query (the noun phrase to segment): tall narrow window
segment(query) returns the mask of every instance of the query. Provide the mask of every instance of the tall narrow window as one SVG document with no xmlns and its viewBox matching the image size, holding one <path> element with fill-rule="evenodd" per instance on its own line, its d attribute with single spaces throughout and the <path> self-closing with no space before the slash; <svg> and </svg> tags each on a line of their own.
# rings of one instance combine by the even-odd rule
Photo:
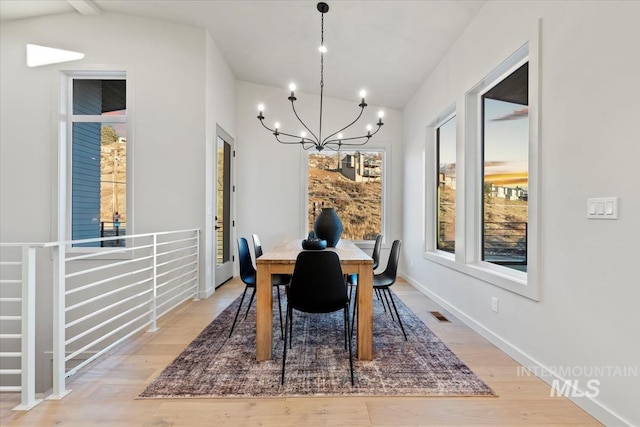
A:
<svg viewBox="0 0 640 427">
<path fill-rule="evenodd" d="M 482 239 L 482 260 L 526 272 L 527 268 L 528 194 L 529 109 L 528 94 L 528 61 L 492 87 L 482 95 L 482 151 L 483 159 L 482 190 L 483 194 Z"/>
<path fill-rule="evenodd" d="M 311 153 L 308 157 L 308 229 L 312 230 L 314 222 L 322 207 L 334 207 L 343 224 L 343 239 L 360 241 L 367 240 L 375 240 L 376 235 L 383 233 L 383 203 L 384 151 L 342 151 L 326 153 Z"/>
<path fill-rule="evenodd" d="M 72 77 L 71 114 L 71 236 L 73 240 L 117 236 L 126 235 L 128 214 L 127 203 L 127 124 L 126 79 L 101 79 Z M 80 244 L 75 246 L 125 246 L 124 240 L 116 239 L 111 241 Z"/>
<path fill-rule="evenodd" d="M 436 248 L 445 252 L 455 253 L 455 203 L 456 181 L 456 117 L 453 116 L 436 128 L 436 153 L 437 175 L 437 187 Z"/>
</svg>

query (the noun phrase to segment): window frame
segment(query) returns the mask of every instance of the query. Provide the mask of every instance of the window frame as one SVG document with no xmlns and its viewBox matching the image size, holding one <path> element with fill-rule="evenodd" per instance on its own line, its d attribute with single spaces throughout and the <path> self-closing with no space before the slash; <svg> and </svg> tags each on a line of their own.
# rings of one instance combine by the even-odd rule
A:
<svg viewBox="0 0 640 427">
<path fill-rule="evenodd" d="M 389 167 L 392 163 L 390 157 L 391 155 L 389 147 L 378 144 L 373 146 L 351 147 L 347 147 L 338 151 L 343 152 L 359 151 L 360 152 L 374 152 L 382 154 L 382 178 L 381 189 L 382 193 L 381 208 L 381 230 L 380 232 L 383 236 L 383 245 L 389 228 L 388 223 L 388 187 L 390 179 L 389 174 L 390 174 Z M 301 199 L 302 203 L 301 208 L 302 214 L 301 227 L 300 231 L 301 235 L 306 237 L 308 233 L 308 222 L 309 194 L 308 190 L 309 184 L 309 162 L 308 158 L 310 154 L 317 154 L 317 151 L 301 149 L 301 161 L 304 165 L 301 169 L 302 175 L 302 195 Z M 371 240 L 352 240 L 355 244 L 362 248 L 373 248 L 376 239 Z"/>
<path fill-rule="evenodd" d="M 465 237 L 468 243 L 464 255 L 466 270 L 470 275 L 505 289 L 535 300 L 539 299 L 538 268 L 539 256 L 538 252 L 539 218 L 539 132 L 538 122 L 539 100 L 539 76 L 538 43 L 536 38 L 524 44 L 469 91 L 466 95 L 466 143 L 467 161 L 466 165 L 467 178 L 465 182 Z M 528 228 L 527 249 L 528 257 L 527 272 L 523 272 L 482 260 L 483 194 L 483 173 L 482 96 L 528 61 L 529 65 L 528 87 L 529 93 L 528 190 Z"/>
<path fill-rule="evenodd" d="M 438 249 L 437 245 L 438 233 L 437 225 L 438 217 L 438 181 L 437 177 L 439 172 L 438 157 L 438 129 L 452 118 L 456 117 L 456 164 L 460 164 L 458 159 L 460 150 L 458 148 L 460 142 L 459 119 L 456 109 L 455 103 L 448 107 L 434 120 L 426 127 L 425 158 L 425 225 L 425 258 L 438 261 L 444 260 L 452 262 L 455 261 L 455 252 L 453 253 Z M 456 189 L 456 214 L 455 219 L 456 223 L 455 248 L 458 249 L 458 217 L 460 216 L 458 210 L 458 192 Z M 458 172 L 460 168 L 456 167 L 456 184 L 458 180 Z"/>
<path fill-rule="evenodd" d="M 118 247 L 79 247 L 71 245 L 72 237 L 72 175 L 73 171 L 72 152 L 72 131 L 74 123 L 126 123 L 127 147 L 126 165 L 127 175 L 126 183 L 127 235 L 134 235 L 133 175 L 132 171 L 133 163 L 133 151 L 132 147 L 133 135 L 133 72 L 129 67 L 111 66 L 103 68 L 95 68 L 89 67 L 84 69 L 60 70 L 58 86 L 59 94 L 54 111 L 57 113 L 56 120 L 58 125 L 57 134 L 57 150 L 58 154 L 54 170 L 57 175 L 58 190 L 57 205 L 55 211 L 57 239 L 67 242 L 66 250 L 70 252 L 85 253 L 106 252 L 104 259 L 114 259 L 127 258 L 132 255 L 125 249 L 130 246 L 129 239 L 124 239 L 126 245 Z M 73 115 L 73 81 L 78 79 L 99 80 L 123 80 L 127 81 L 126 90 L 126 114 L 110 116 L 94 115 Z"/>
</svg>

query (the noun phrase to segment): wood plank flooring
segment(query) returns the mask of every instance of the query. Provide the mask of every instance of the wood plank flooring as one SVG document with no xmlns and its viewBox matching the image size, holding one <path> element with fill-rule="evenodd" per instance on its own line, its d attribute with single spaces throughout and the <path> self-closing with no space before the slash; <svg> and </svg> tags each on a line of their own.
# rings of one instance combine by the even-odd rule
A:
<svg viewBox="0 0 640 427">
<path fill-rule="evenodd" d="M 126 426 L 160 427 L 169 426 L 351 426 L 516 425 L 557 426 L 578 425 L 582 426 L 601 425 L 566 398 L 550 397 L 550 387 L 537 378 L 516 376 L 518 364 L 410 285 L 401 280 L 392 287 L 395 292 L 463 361 L 497 393 L 499 397 L 426 398 L 378 397 L 228 399 L 168 399 L 136 400 L 137 395 L 196 337 L 207 324 L 241 293 L 244 286 L 237 278 L 220 287 L 209 299 L 186 303 L 161 320 L 157 332 L 140 334 L 68 380 L 67 387 L 73 391 L 61 401 L 45 401 L 27 413 L 10 410 L 20 402 L 18 394 L 1 394 L 0 425 L 5 426 Z M 429 311 L 441 311 L 451 322 L 439 322 Z"/>
</svg>

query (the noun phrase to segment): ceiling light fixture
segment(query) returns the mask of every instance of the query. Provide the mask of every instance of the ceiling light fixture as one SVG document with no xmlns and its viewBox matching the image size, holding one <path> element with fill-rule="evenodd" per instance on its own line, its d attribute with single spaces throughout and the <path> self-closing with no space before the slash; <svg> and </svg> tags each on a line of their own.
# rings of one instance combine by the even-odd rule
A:
<svg viewBox="0 0 640 427">
<path fill-rule="evenodd" d="M 262 125 L 273 134 L 278 142 L 285 144 L 299 144 L 306 150 L 313 148 L 319 151 L 328 148 L 337 151 L 343 146 L 360 146 L 366 144 L 372 136 L 376 134 L 384 124 L 382 120 L 384 112 L 380 111 L 378 115 L 377 128 L 372 132 L 373 127 L 369 124 L 366 128 L 366 133 L 359 136 L 352 136 L 346 137 L 341 133 L 353 125 L 361 118 L 367 105 L 365 101 L 366 94 L 364 90 L 360 91 L 360 112 L 354 120 L 342 128 L 323 138 L 322 130 L 323 126 L 323 101 L 324 79 L 324 54 L 327 50 L 324 44 L 324 15 L 329 9 L 328 3 L 318 2 L 317 9 L 321 14 L 321 44 L 319 48 L 320 56 L 320 101 L 318 133 L 314 133 L 300 117 L 295 109 L 295 94 L 296 86 L 292 82 L 289 87 L 290 93 L 289 99 L 295 116 L 309 134 L 303 131 L 300 136 L 285 132 L 280 129 L 280 123 L 275 122 L 273 130 L 264 123 L 264 104 L 258 106 L 259 113 L 257 117 Z"/>
</svg>

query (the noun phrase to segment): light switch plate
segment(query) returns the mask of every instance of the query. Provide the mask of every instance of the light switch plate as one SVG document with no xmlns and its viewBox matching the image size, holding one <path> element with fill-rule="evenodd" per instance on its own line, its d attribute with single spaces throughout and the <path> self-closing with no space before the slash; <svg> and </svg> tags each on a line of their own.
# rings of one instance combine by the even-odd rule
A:
<svg viewBox="0 0 640 427">
<path fill-rule="evenodd" d="M 587 219 L 604 219 L 613 220 L 618 219 L 618 213 L 619 197 L 602 197 L 600 198 L 589 198 L 587 201 Z"/>
</svg>

